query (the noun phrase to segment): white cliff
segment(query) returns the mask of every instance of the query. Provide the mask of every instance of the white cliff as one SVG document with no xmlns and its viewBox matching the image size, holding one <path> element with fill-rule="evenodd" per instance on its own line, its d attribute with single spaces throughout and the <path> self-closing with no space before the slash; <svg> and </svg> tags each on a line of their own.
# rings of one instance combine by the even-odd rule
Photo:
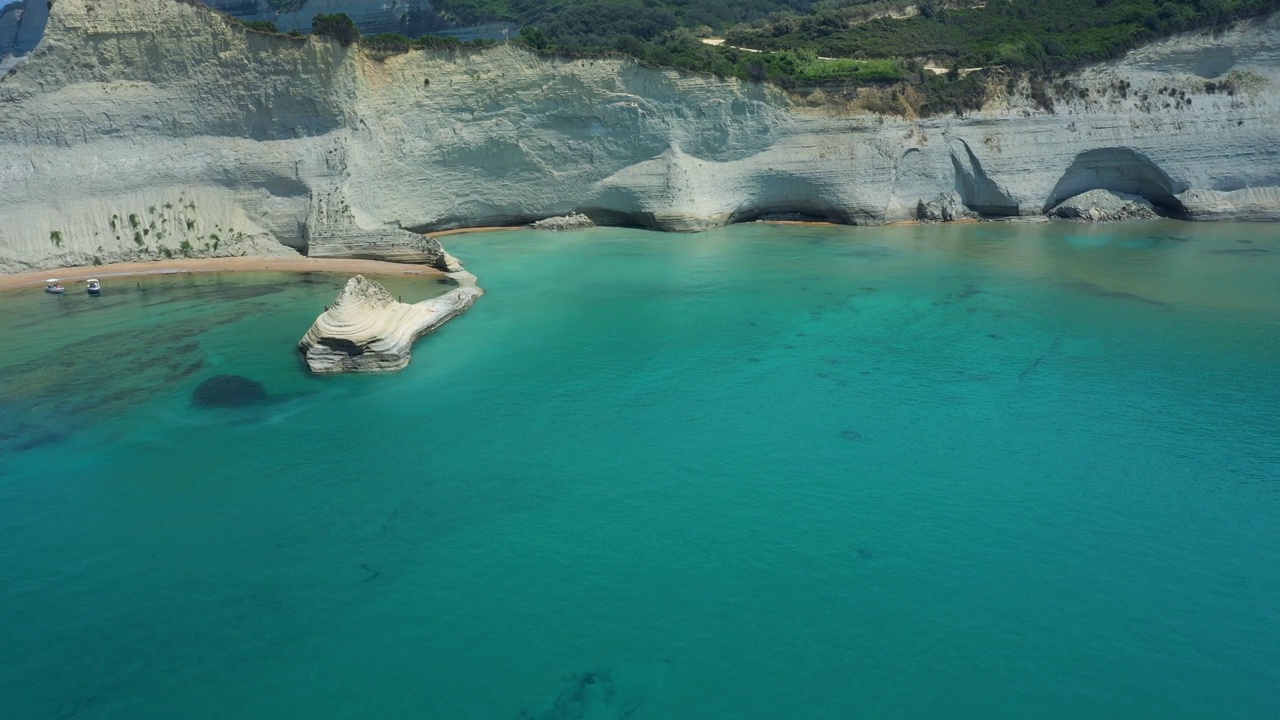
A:
<svg viewBox="0 0 1280 720">
<path fill-rule="evenodd" d="M 322 39 L 293 39 L 252 32 L 188 0 L 56 0 L 41 45 L 0 86 L 0 271 L 178 255 L 268 254 L 301 251 L 317 256 L 389 256 L 447 267 L 450 259 L 420 231 L 474 225 L 523 223 L 576 211 L 604 223 L 628 222 L 672 230 L 695 230 L 769 213 L 798 213 L 845 222 L 878 223 L 913 218 L 923 202 L 955 193 L 969 209 L 988 214 L 1039 215 L 1066 199 L 1095 188 L 1137 195 L 1174 214 L 1207 219 L 1280 219 L 1280 15 L 1150 45 L 1117 62 L 1077 73 L 1051 113 L 1037 108 L 1021 89 L 963 117 L 916 120 L 801 105 L 772 87 L 641 67 L 628 59 L 543 59 L 511 45 L 481 51 L 415 51 L 381 60 Z"/>
<path fill-rule="evenodd" d="M 382 285 L 358 275 L 349 280 L 333 305 L 320 315 L 298 344 L 310 371 L 317 373 L 336 373 L 354 371 L 386 371 L 402 369 L 410 362 L 412 346 L 419 338 L 438 329 L 451 319 L 466 311 L 483 292 L 476 284 L 474 275 L 464 272 L 450 274 L 458 284 L 456 288 L 441 296 L 413 304 L 398 302 Z"/>
</svg>

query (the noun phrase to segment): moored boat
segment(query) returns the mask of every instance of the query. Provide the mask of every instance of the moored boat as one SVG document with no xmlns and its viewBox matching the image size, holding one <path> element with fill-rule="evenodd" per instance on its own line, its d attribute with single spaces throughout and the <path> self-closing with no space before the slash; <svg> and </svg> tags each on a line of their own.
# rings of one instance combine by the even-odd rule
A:
<svg viewBox="0 0 1280 720">
<path fill-rule="evenodd" d="M 89 279 L 87 282 L 87 292 L 90 294 L 99 294 L 101 291 L 101 282 L 97 279 Z"/>
<path fill-rule="evenodd" d="M 46 286 L 45 290 L 49 293 L 60 294 L 64 293 L 65 289 L 58 279 L 50 279 L 46 281 Z"/>
</svg>

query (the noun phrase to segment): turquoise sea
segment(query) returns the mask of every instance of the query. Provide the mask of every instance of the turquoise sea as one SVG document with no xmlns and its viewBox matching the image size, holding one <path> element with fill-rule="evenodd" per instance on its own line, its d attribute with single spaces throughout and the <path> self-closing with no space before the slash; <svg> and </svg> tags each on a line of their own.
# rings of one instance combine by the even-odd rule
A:
<svg viewBox="0 0 1280 720">
<path fill-rule="evenodd" d="M 452 237 L 447 244 L 488 290 L 469 313 L 418 344 L 412 365 L 396 375 L 314 378 L 304 373 L 294 345 L 345 278 L 319 275 L 228 275 L 109 280 L 103 297 L 0 294 L 0 716 L 6 718 L 960 718 L 1272 718 L 1280 716 L 1280 225 L 1154 223 L 846 228 L 747 224 L 690 236 L 611 228 L 565 234 L 508 232 Z M 215 374 L 241 375 L 265 386 L 266 400 L 231 409 L 194 406 L 193 389 Z M 391 291 L 418 300 L 442 289 L 397 279 Z"/>
</svg>

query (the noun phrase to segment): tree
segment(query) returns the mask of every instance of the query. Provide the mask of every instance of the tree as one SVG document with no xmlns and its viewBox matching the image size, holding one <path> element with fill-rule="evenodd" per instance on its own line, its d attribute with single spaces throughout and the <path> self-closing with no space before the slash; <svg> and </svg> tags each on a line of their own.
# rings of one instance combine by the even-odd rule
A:
<svg viewBox="0 0 1280 720">
<path fill-rule="evenodd" d="M 319 14 L 314 17 L 312 23 L 312 33 L 318 36 L 329 37 L 336 40 L 344 47 L 360 39 L 360 34 L 352 19 L 344 13 L 336 13 L 334 14 Z"/>
</svg>

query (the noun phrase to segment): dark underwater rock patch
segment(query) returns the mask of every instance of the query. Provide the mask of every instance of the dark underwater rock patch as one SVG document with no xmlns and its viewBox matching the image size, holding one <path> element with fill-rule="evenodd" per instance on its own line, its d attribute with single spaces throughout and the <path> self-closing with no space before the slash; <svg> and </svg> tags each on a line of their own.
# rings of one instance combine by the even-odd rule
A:
<svg viewBox="0 0 1280 720">
<path fill-rule="evenodd" d="M 1272 251 L 1265 248 L 1250 247 L 1252 248 L 1235 248 L 1214 250 L 1210 251 L 1212 254 L 1225 255 L 1254 256 L 1267 255 Z"/>
<path fill-rule="evenodd" d="M 205 380 L 193 391 L 192 400 L 197 407 L 206 408 L 230 408 L 246 406 L 266 400 L 266 391 L 261 383 L 241 376 L 231 375 L 218 375 Z"/>
<path fill-rule="evenodd" d="M 533 711 L 523 710 L 519 716 L 523 720 L 622 720 L 633 717 L 645 703 L 646 695 L 641 689 L 620 687 L 610 672 L 603 670 L 582 673 L 567 679 L 561 690 L 549 707 Z"/>
</svg>

